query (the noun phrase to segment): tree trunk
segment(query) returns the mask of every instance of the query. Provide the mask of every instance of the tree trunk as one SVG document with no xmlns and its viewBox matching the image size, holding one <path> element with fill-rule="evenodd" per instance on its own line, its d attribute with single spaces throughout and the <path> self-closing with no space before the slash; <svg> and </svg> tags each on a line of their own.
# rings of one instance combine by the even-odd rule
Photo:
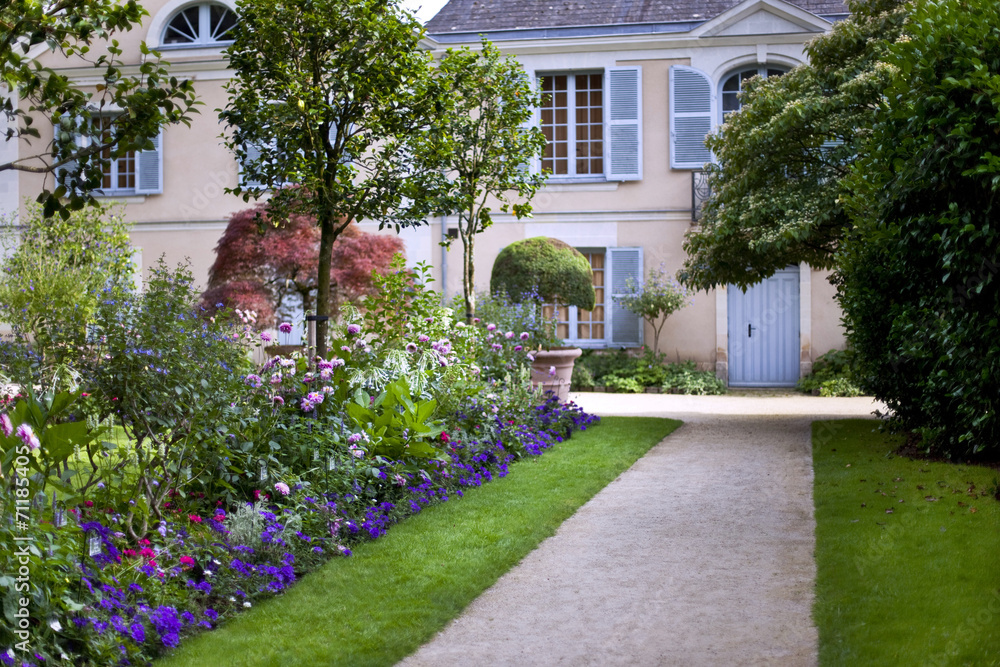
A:
<svg viewBox="0 0 1000 667">
<path fill-rule="evenodd" d="M 463 246 L 463 294 L 466 310 L 466 320 L 470 325 L 475 315 L 476 306 L 475 297 L 474 268 L 474 234 L 462 232 L 461 234 Z"/>
<path fill-rule="evenodd" d="M 328 213 L 323 213 L 320 222 L 321 231 L 317 283 L 316 312 L 316 351 L 316 355 L 325 358 L 327 353 L 327 341 L 331 280 L 332 247 L 337 236 L 333 216 Z"/>
</svg>

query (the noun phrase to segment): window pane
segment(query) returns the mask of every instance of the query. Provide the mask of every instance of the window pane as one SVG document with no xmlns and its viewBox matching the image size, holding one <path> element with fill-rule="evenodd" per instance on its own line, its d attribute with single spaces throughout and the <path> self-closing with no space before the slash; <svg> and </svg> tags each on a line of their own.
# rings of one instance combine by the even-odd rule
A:
<svg viewBox="0 0 1000 667">
<path fill-rule="evenodd" d="M 219 5 L 210 5 L 210 25 L 211 39 L 214 41 L 228 41 L 233 39 L 231 32 L 236 24 L 236 16 L 226 7 Z"/>
<path fill-rule="evenodd" d="M 171 20 L 166 29 L 164 36 L 164 44 L 181 44 L 198 42 L 198 33 L 200 6 L 194 6 L 186 9 L 179 13 Z"/>
</svg>

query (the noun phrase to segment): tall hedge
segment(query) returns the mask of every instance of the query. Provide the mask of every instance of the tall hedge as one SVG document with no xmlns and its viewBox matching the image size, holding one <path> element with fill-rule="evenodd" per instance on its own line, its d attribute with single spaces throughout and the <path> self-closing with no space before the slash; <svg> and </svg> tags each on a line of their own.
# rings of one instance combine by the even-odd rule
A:
<svg viewBox="0 0 1000 667">
<path fill-rule="evenodd" d="M 898 426 L 923 433 L 928 448 L 953 457 L 1000 454 L 1000 420 L 996 411 L 1000 394 L 1000 228 L 1000 12 L 1000 5 L 991 2 L 973 3 L 960 0 L 928 0 L 917 4 L 903 39 L 893 46 L 887 64 L 895 80 L 886 92 L 866 154 L 856 164 L 847 182 L 852 195 L 846 201 L 856 227 L 843 248 L 838 281 L 849 341 L 856 351 L 862 384 L 892 409 Z"/>
<path fill-rule="evenodd" d="M 509 244 L 499 254 L 494 263 L 491 276 L 491 293 L 495 295 L 505 294 L 516 303 L 531 295 L 536 295 L 543 302 L 573 305 L 586 310 L 593 310 L 596 299 L 593 284 L 592 270 L 588 261 L 579 251 L 557 239 L 546 237 L 533 237 Z"/>
</svg>

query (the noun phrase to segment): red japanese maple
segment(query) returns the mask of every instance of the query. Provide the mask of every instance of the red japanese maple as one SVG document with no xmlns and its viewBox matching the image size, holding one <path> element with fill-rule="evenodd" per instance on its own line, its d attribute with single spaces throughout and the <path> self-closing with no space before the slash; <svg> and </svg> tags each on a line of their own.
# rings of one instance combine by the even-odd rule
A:
<svg viewBox="0 0 1000 667">
<path fill-rule="evenodd" d="M 295 214 L 277 225 L 270 219 L 266 202 L 233 214 L 216 248 L 216 260 L 210 270 L 208 288 L 202 296 L 202 306 L 210 313 L 214 313 L 220 304 L 230 308 L 256 311 L 258 328 L 274 326 L 277 319 L 290 319 L 292 310 L 299 299 L 306 313 L 314 310 L 318 276 L 320 229 L 311 217 Z M 399 237 L 365 233 L 355 224 L 350 224 L 336 240 L 332 251 L 330 313 L 335 316 L 341 303 L 358 301 L 372 290 L 372 271 L 385 272 L 394 254 L 403 252 L 403 244 Z"/>
</svg>

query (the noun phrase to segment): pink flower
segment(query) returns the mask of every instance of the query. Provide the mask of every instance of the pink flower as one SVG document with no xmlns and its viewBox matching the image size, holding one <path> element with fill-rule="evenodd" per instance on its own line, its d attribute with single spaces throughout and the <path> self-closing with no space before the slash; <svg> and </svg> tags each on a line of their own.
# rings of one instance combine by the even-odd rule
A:
<svg viewBox="0 0 1000 667">
<path fill-rule="evenodd" d="M 199 516 L 195 515 L 189 515 L 188 517 L 190 521 L 191 521 L 195 523 L 201 523 L 203 519 Z"/>
<path fill-rule="evenodd" d="M 504 335 L 506 339 L 513 339 L 514 337 L 514 333 L 511 331 L 509 331 L 504 334 Z"/>
<path fill-rule="evenodd" d="M 318 392 L 309 392 L 306 397 L 307 400 L 314 404 L 318 404 L 322 403 L 324 399 L 324 395 Z"/>
<path fill-rule="evenodd" d="M 273 338 L 271 334 L 270 333 L 265 331 L 260 333 L 260 337 L 262 342 L 267 343 L 272 342 Z"/>
<path fill-rule="evenodd" d="M 273 405 L 274 404 L 278 406 L 282 406 L 284 405 L 284 401 L 283 397 L 277 395 L 272 398 Z"/>
<path fill-rule="evenodd" d="M 290 489 L 286 483 L 279 482 L 274 485 L 275 490 L 279 492 L 284 496 L 289 495 Z"/>
<path fill-rule="evenodd" d="M 14 428 L 10 418 L 5 412 L 0 415 L 0 429 L 5 437 L 10 437 L 14 431 Z"/>
<path fill-rule="evenodd" d="M 84 506 L 89 508 L 94 506 L 92 505 L 94 505 L 93 501 L 89 500 L 85 500 L 83 504 L 84 504 Z"/>
<path fill-rule="evenodd" d="M 283 333 L 292 333 L 292 324 L 287 322 L 283 322 L 278 325 L 278 330 Z"/>
<path fill-rule="evenodd" d="M 332 367 L 336 368 L 338 367 L 342 367 L 345 365 L 345 361 L 342 359 L 338 357 L 339 358 L 335 358 L 330 362 Z"/>
<path fill-rule="evenodd" d="M 347 333 L 350 335 L 355 335 L 361 332 L 361 328 L 358 324 L 349 324 L 347 327 Z"/>
<path fill-rule="evenodd" d="M 192 566 L 195 564 L 195 560 L 190 556 L 184 555 L 179 558 L 180 564 L 186 566 Z"/>
<path fill-rule="evenodd" d="M 523 349 L 521 345 L 517 345 L 513 348 L 515 352 L 523 351 L 521 350 Z"/>
<path fill-rule="evenodd" d="M 487 331 L 491 332 L 496 331 L 497 327 L 496 325 L 491 323 L 486 326 Z"/>
<path fill-rule="evenodd" d="M 429 336 L 425 334 L 420 334 L 418 337 L 418 341 L 422 343 L 424 343 L 430 340 Z"/>
<path fill-rule="evenodd" d="M 526 340 L 529 338 L 529 334 L 526 332 L 522 332 L 519 336 L 520 340 Z"/>
<path fill-rule="evenodd" d="M 554 366 L 550 366 L 548 373 L 550 377 L 554 377 L 556 374 L 556 369 Z"/>
<path fill-rule="evenodd" d="M 38 449 L 40 445 L 40 441 L 29 424 L 22 424 L 16 428 L 16 434 L 31 451 Z"/>
</svg>

